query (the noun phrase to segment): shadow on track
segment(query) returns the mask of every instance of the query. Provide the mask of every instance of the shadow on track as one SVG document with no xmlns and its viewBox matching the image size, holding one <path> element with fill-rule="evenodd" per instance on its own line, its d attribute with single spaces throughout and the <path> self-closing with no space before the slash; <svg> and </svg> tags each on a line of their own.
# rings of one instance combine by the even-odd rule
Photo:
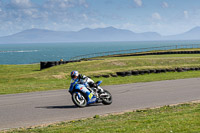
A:
<svg viewBox="0 0 200 133">
<path fill-rule="evenodd" d="M 36 107 L 34 108 L 39 108 L 52 109 L 67 109 L 78 108 L 80 108 L 74 105 L 66 105 L 64 106 L 46 106 Z M 101 104 L 90 104 L 92 105 L 87 105 L 85 108 L 97 106 L 104 106 Z"/>
<path fill-rule="evenodd" d="M 64 109 L 77 108 L 75 105 L 68 105 L 64 106 L 49 106 L 37 107 L 34 108 L 40 108 L 53 109 Z"/>
</svg>

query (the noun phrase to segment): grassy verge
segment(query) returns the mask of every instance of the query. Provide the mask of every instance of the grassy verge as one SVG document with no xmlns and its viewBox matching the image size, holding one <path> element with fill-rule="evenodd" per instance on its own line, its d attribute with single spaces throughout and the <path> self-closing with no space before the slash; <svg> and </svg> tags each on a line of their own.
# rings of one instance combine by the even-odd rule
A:
<svg viewBox="0 0 200 133">
<path fill-rule="evenodd" d="M 106 56 L 102 56 L 102 58 L 113 57 L 120 57 L 122 55 L 123 56 L 127 56 L 128 55 L 129 56 L 137 54 L 145 54 L 150 53 L 165 52 L 173 52 L 188 51 L 200 51 L 200 48 L 190 48 L 192 49 L 186 48 L 181 48 L 183 49 L 178 49 L 164 50 L 156 50 L 144 52 L 133 53 L 121 54 L 112 55 Z M 98 57 L 94 57 L 93 59 L 100 58 Z"/>
<path fill-rule="evenodd" d="M 114 133 L 112 132 L 141 133 L 149 133 L 170 132 L 168 133 L 179 132 L 181 133 L 186 132 L 200 132 L 200 103 L 192 103 L 190 104 L 183 104 L 175 106 L 166 106 L 156 109 L 138 110 L 131 112 L 125 113 L 120 115 L 98 116 L 98 115 L 93 118 L 89 118 L 84 120 L 81 120 L 66 122 L 50 125 L 46 127 L 38 127 L 31 129 L 22 129 L 9 131 L 9 132 L 16 133 L 23 132 L 30 133 L 37 133 L 41 132 L 50 133 L 67 133 L 85 132 L 94 133 L 103 132 L 107 132 Z"/>
<path fill-rule="evenodd" d="M 150 82 L 154 81 L 171 80 L 182 79 L 191 78 L 196 78 L 200 77 L 200 71 L 191 71 L 189 72 L 180 72 L 182 73 L 176 72 L 172 72 L 156 74 L 148 74 L 136 76 L 122 77 L 112 78 L 106 79 L 108 78 L 94 78 L 95 81 L 99 80 L 103 80 L 103 85 L 107 85 L 122 84 L 134 83 L 143 82 Z"/>
<path fill-rule="evenodd" d="M 64 89 L 68 89 L 70 80 L 69 76 L 72 70 L 77 70 L 82 73 L 88 76 L 92 76 L 104 74 L 113 74 L 119 71 L 135 70 L 152 69 L 170 68 L 183 67 L 200 67 L 200 54 L 178 54 L 176 55 L 154 55 L 131 57 L 115 57 L 103 58 L 103 60 L 84 61 L 57 66 L 40 71 L 40 64 L 22 65 L 0 65 L 0 94 L 8 94 L 28 92 L 49 90 Z M 200 77 L 200 71 L 191 71 L 189 72 L 177 73 L 176 71 L 175 73 L 169 72 L 171 73 L 154 74 L 135 76 L 126 77 L 106 78 L 94 78 L 95 81 L 100 80 L 104 80 L 103 85 L 121 84 L 128 83 L 145 82 L 165 80 Z"/>
</svg>

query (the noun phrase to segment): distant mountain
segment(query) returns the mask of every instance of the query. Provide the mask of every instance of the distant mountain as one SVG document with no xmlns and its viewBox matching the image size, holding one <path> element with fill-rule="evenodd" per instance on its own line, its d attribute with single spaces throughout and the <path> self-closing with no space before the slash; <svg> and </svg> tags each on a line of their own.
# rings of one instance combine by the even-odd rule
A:
<svg viewBox="0 0 200 133">
<path fill-rule="evenodd" d="M 56 41 L 62 42 L 67 40 L 65 38 L 72 34 L 73 32 L 56 31 L 47 30 L 39 29 L 28 29 L 30 30 L 26 30 L 9 36 L 1 37 L 0 38 L 0 43 L 37 43 L 54 42 L 58 42 Z"/>
<path fill-rule="evenodd" d="M 100 28 L 94 29 L 86 28 L 79 31 L 55 31 L 40 29 L 31 29 L 27 30 L 8 36 L 0 37 L 0 42 L 1 44 L 14 43 L 45 43 L 66 42 L 93 42 L 112 41 L 143 41 L 164 40 L 199 40 L 200 38 L 200 27 L 196 27 L 182 34 L 169 36 L 162 36 L 156 32 L 152 32 L 136 33 L 129 30 L 122 29 L 118 29 L 113 27 L 108 27 L 104 28 Z"/>
<path fill-rule="evenodd" d="M 181 34 L 176 35 L 168 36 L 165 37 L 165 40 L 200 40 L 200 27 L 194 27 L 194 28 L 188 31 Z"/>
</svg>

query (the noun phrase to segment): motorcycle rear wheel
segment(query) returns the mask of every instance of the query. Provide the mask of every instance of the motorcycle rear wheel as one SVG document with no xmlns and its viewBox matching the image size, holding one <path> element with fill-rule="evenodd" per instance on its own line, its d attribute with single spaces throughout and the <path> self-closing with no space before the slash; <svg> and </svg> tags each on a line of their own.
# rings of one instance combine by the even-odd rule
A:
<svg viewBox="0 0 200 133">
<path fill-rule="evenodd" d="M 112 96 L 110 92 L 106 90 L 104 90 L 104 93 L 108 95 L 108 98 L 102 98 L 102 103 L 105 105 L 110 105 L 112 102 Z"/>
<path fill-rule="evenodd" d="M 74 104 L 78 107 L 85 107 L 87 105 L 87 101 L 83 94 L 80 92 L 79 91 L 77 95 L 77 92 L 73 92 L 72 95 L 72 100 Z"/>
</svg>

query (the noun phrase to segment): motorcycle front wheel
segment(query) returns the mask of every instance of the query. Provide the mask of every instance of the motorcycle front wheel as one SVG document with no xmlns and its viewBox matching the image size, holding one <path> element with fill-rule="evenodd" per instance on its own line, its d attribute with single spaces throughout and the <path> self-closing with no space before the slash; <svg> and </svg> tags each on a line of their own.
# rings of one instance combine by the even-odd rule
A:
<svg viewBox="0 0 200 133">
<path fill-rule="evenodd" d="M 73 92 L 72 95 L 72 100 L 75 105 L 79 107 L 85 107 L 87 105 L 87 101 L 83 94 L 80 92 Z"/>
</svg>

